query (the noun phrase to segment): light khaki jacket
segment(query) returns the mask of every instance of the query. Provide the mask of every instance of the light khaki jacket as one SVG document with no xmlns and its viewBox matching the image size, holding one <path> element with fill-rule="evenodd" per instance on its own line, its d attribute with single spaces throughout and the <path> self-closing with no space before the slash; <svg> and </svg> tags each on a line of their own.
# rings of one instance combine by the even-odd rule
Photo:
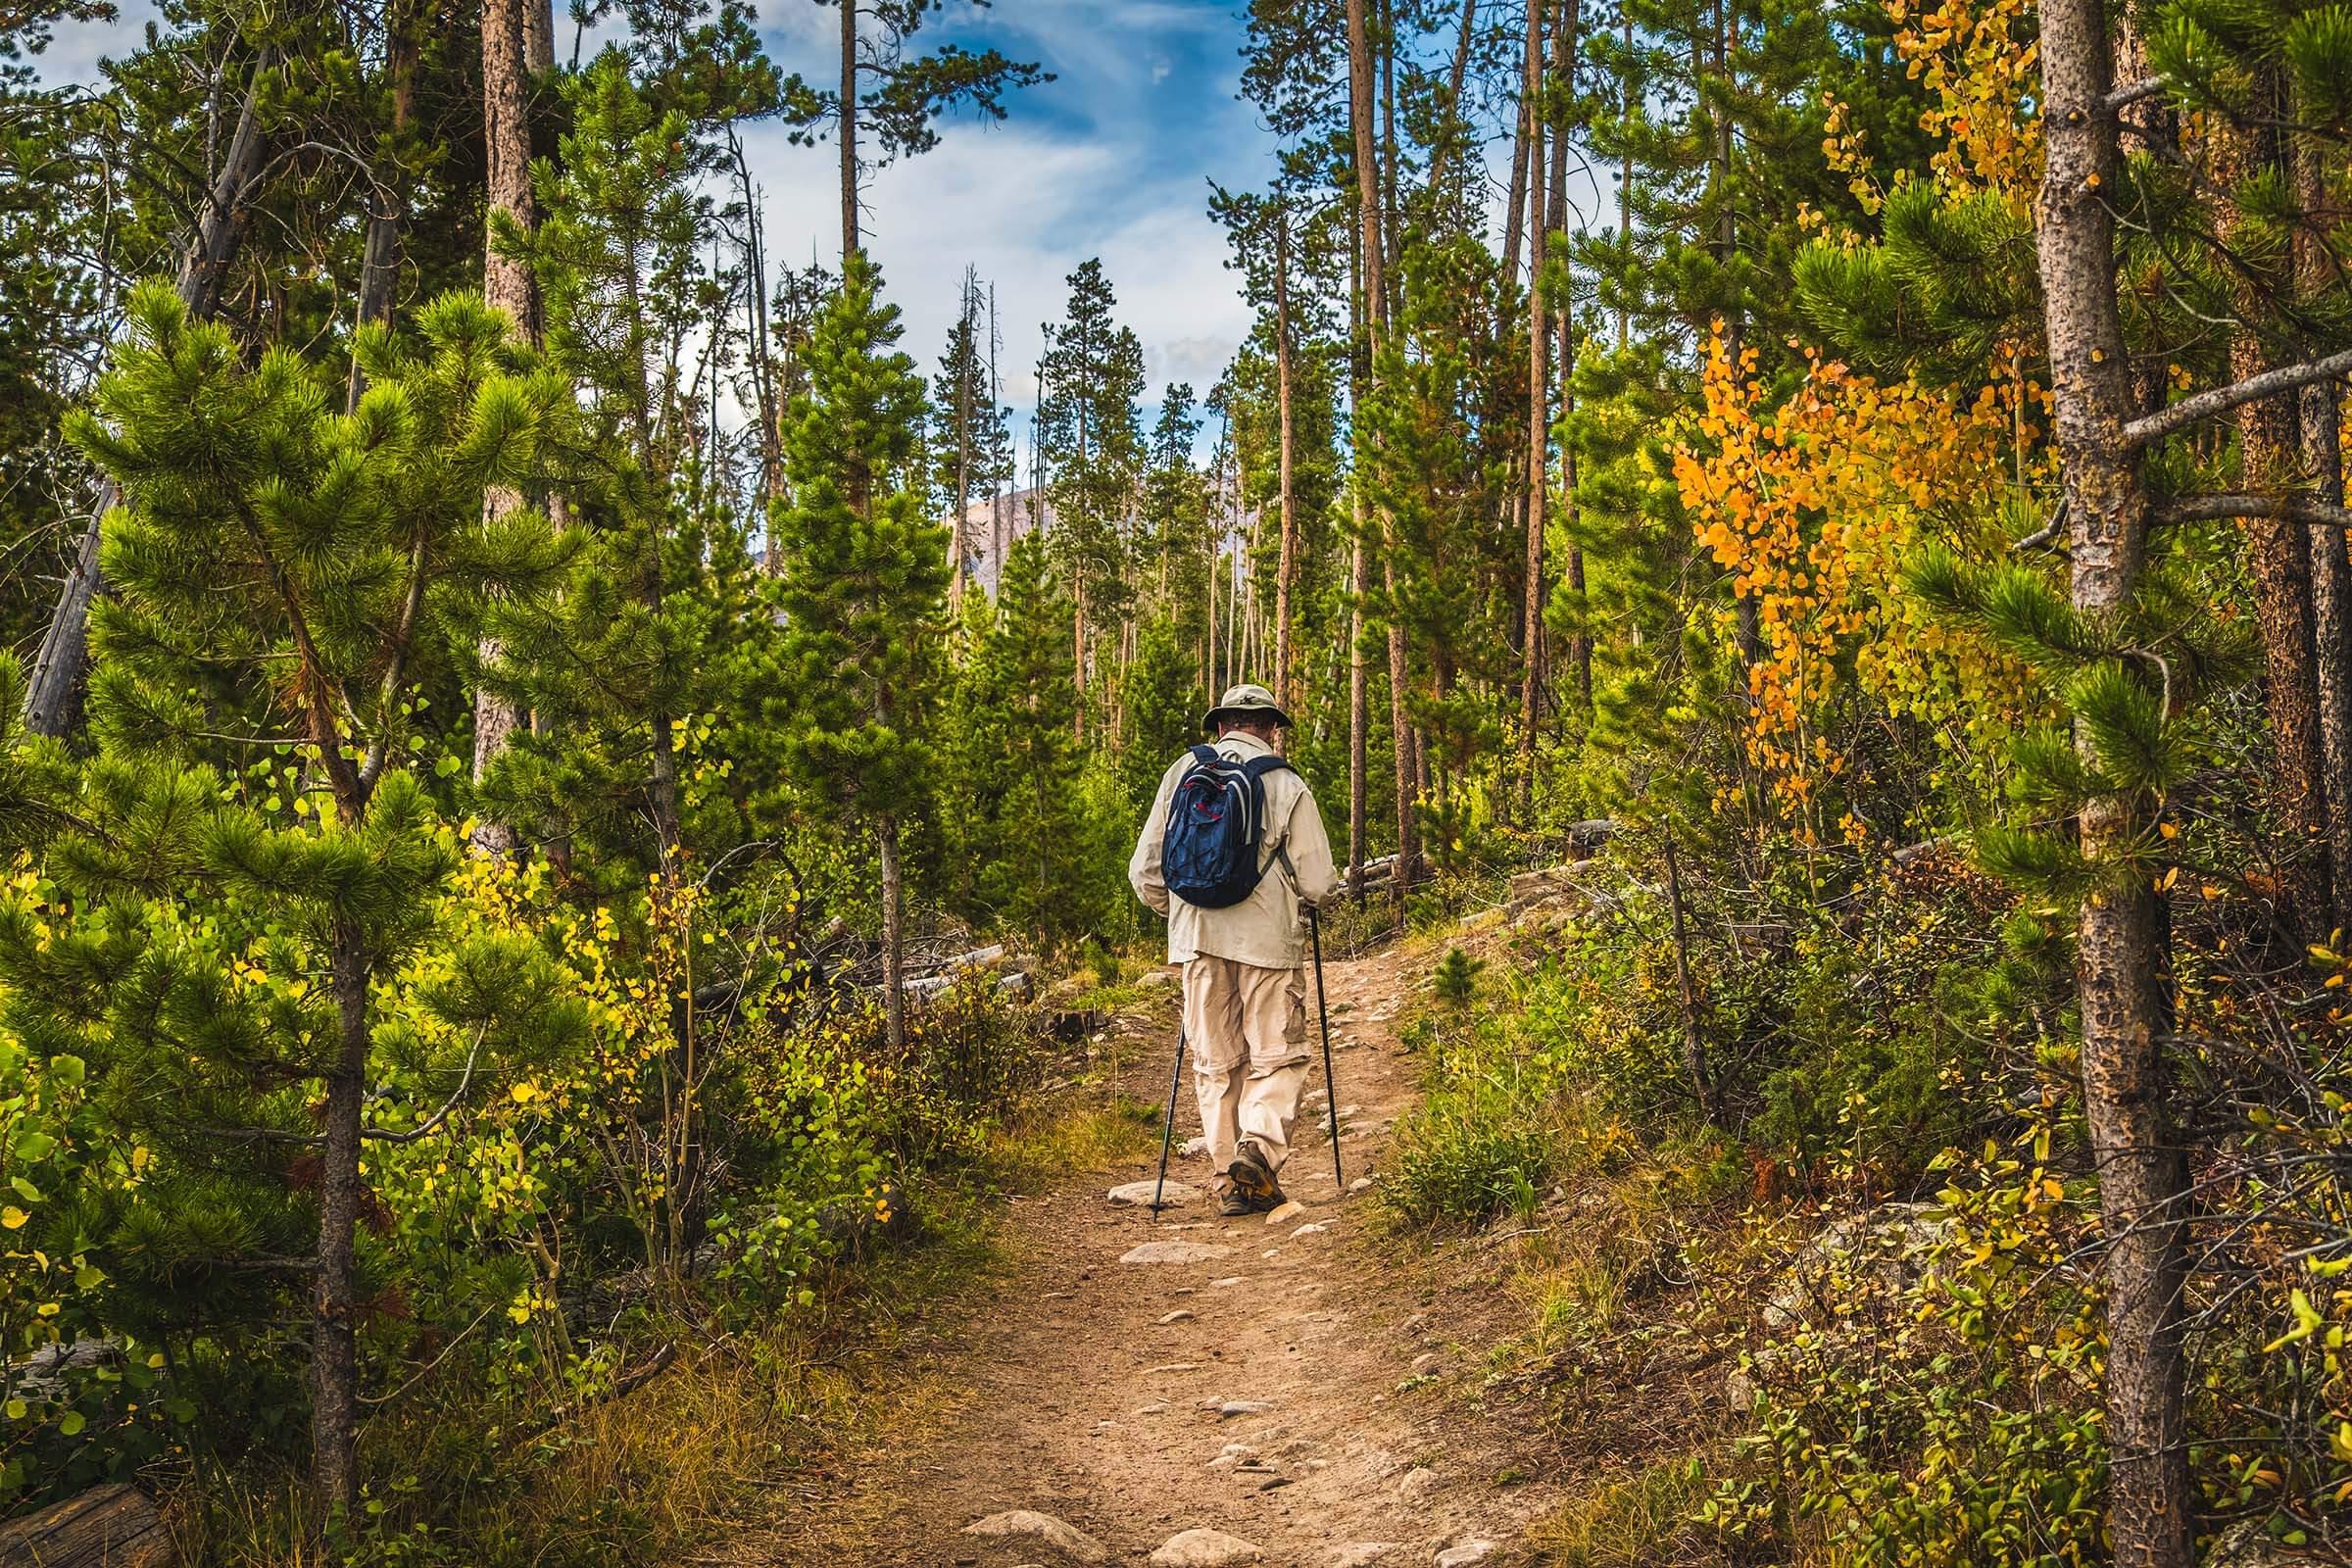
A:
<svg viewBox="0 0 2352 1568">
<path fill-rule="evenodd" d="M 1162 873 L 1161 857 L 1172 794 L 1193 760 L 1188 752 L 1166 770 L 1131 858 L 1128 878 L 1141 901 L 1169 919 L 1168 961 L 1185 962 L 1199 956 L 1218 956 L 1263 968 L 1292 969 L 1303 962 L 1306 944 L 1300 902 L 1321 903 L 1337 885 L 1337 872 L 1323 823 L 1306 782 L 1294 770 L 1275 769 L 1262 778 L 1267 827 L 1261 852 L 1264 873 L 1250 896 L 1236 906 L 1215 909 L 1198 907 L 1170 895 Z M 1220 754 L 1232 761 L 1244 761 L 1272 754 L 1272 749 L 1250 733 L 1235 732 L 1215 743 Z M 1278 862 L 1277 850 L 1286 853 L 1297 881 Z"/>
</svg>

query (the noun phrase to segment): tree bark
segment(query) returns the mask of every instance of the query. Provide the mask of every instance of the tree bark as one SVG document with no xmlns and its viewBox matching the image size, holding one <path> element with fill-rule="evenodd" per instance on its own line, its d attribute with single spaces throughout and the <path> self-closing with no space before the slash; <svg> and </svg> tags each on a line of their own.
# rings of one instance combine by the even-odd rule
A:
<svg viewBox="0 0 2352 1568">
<path fill-rule="evenodd" d="M 2307 530 L 2310 555 L 2316 689 L 2331 895 L 2330 921 L 2332 930 L 2352 929 L 2352 567 L 2342 527 L 2314 527 Z M 2344 498 L 2339 382 L 2331 380 L 2306 386 L 2299 393 L 2299 427 L 2303 465 L 2319 504 L 2340 508 Z M 2303 215 L 2295 230 L 2294 253 L 2298 292 L 2308 297 L 2324 294 L 2333 282 L 2333 265 L 2313 215 L 2326 212 L 2328 200 L 2319 148 L 2304 144 L 2293 149 L 2295 190 Z"/>
<path fill-rule="evenodd" d="M 91 600 L 104 589 L 100 559 L 104 518 L 117 503 L 120 494 L 111 479 L 102 479 L 96 488 L 91 511 L 27 678 L 23 715 L 26 728 L 37 734 L 61 738 L 80 726 L 82 687 L 87 668 L 87 614 Z M 225 271 L 242 244 L 247 221 L 246 198 L 263 170 L 267 148 L 260 118 L 263 85 L 277 57 L 272 47 L 257 58 L 225 155 L 206 189 L 194 230 L 182 255 L 175 288 L 194 318 L 208 318 L 216 312 Z"/>
<path fill-rule="evenodd" d="M 877 819 L 877 841 L 881 881 L 883 927 L 885 1004 L 887 1040 L 894 1054 L 904 1049 L 906 1037 L 906 1006 L 904 982 L 904 886 L 900 858 L 899 824 L 895 815 L 886 813 Z"/>
<path fill-rule="evenodd" d="M 1548 372 L 1552 346 L 1541 280 L 1546 263 L 1549 185 L 1545 177 L 1546 128 L 1543 108 L 1544 66 L 1544 15 L 1548 0 L 1527 0 L 1522 129 L 1527 146 L 1529 200 L 1529 255 L 1527 396 L 1529 401 L 1526 463 L 1523 645 L 1516 786 L 1517 808 L 1523 825 L 1532 821 L 1537 720 L 1542 659 L 1544 568 L 1549 466 L 1548 416 Z"/>
<path fill-rule="evenodd" d="M 386 79 L 391 105 L 390 134 L 382 138 L 369 172 L 372 193 L 355 310 L 355 326 L 391 322 L 396 292 L 406 214 L 406 177 L 396 165 L 398 149 L 414 120 L 416 75 L 419 60 L 418 19 L 411 5 L 396 1 L 386 7 Z M 347 381 L 347 413 L 355 411 L 366 388 L 366 378 L 355 357 Z"/>
<path fill-rule="evenodd" d="M 1351 514 L 1348 721 L 1349 789 L 1348 841 L 1348 884 L 1359 906 L 1365 897 L 1363 874 L 1368 829 L 1368 661 L 1364 645 L 1364 603 L 1368 588 L 1368 563 L 1365 545 L 1367 522 L 1363 474 L 1350 473 L 1349 494 Z M 1363 282 L 1363 236 L 1360 225 L 1350 250 L 1351 270 L 1350 311 L 1351 410 L 1357 411 L 1350 437 L 1359 462 L 1363 450 L 1360 413 L 1369 383 L 1368 319 Z"/>
<path fill-rule="evenodd" d="M 1592 642 L 1582 618 L 1582 598 L 1586 585 L 1584 551 L 1575 536 L 1577 468 L 1574 449 L 1563 439 L 1561 446 L 1562 479 L 1559 524 L 1568 541 L 1564 578 L 1577 604 L 1578 622 L 1569 639 L 1569 654 L 1583 707 L 1589 711 L 1592 705 Z M 1552 74 L 1572 99 L 1581 23 L 1580 0 L 1565 0 L 1553 39 Z M 1572 411 L 1576 346 L 1573 301 L 1568 299 L 1556 312 L 1559 394 L 1563 418 Z M 1566 174 L 1571 124 L 1564 114 L 1554 128 L 1549 224 L 1554 232 L 1567 232 Z"/>
<path fill-rule="evenodd" d="M 2313 544 L 2301 527 L 2277 516 L 2256 516 L 2244 522 L 2265 655 L 2268 715 L 2275 766 L 2274 799 L 2290 840 L 2279 859 L 2279 898 L 2287 923 L 2306 944 L 2325 940 L 2329 924 L 2327 806 L 2323 783 L 2318 684 L 2314 666 Z M 2241 404 L 2236 411 L 2244 487 L 2255 492 L 2292 488 L 2302 465 L 2295 394 L 2282 393 Z M 2279 267 L 2261 276 L 2239 272 L 2230 364 L 2239 381 L 2286 368 L 2288 358 L 2255 326 L 2286 293 L 2290 279 Z M 2217 184 L 2227 193 L 2242 182 L 2285 172 L 2275 114 L 2268 124 L 2235 125 L 2217 119 L 2211 132 Z M 2239 240 L 2249 218 L 2226 195 L 2215 218 L 2222 242 L 2247 251 Z M 2283 113 L 2283 95 L 2275 74 L 2263 71 L 2254 83 L 2256 105 Z"/>
<path fill-rule="evenodd" d="M 843 259 L 860 249 L 857 141 L 858 0 L 838 0 L 841 13 L 840 25 L 839 140 Z"/>
<path fill-rule="evenodd" d="M 522 339 L 534 345 L 540 341 L 539 304 L 535 281 L 526 261 L 502 254 L 496 240 L 497 217 L 502 214 L 524 231 L 535 227 L 523 15 L 536 0 L 484 0 L 480 16 L 487 180 L 485 257 L 485 300 L 510 317 Z M 475 695 L 472 779 L 477 788 L 510 746 L 522 715 L 509 698 L 485 689 Z M 519 841 L 512 825 L 484 817 L 477 822 L 472 843 L 485 854 L 512 855 Z M 484 497 L 485 525 L 494 524 L 524 505 L 520 492 L 504 485 L 488 488 Z M 478 652 L 484 667 L 494 666 L 504 652 L 495 639 L 485 639 Z"/>
<path fill-rule="evenodd" d="M 369 963 L 358 931 L 346 917 L 337 917 L 331 936 L 330 972 L 339 1024 L 338 1051 L 325 1082 L 324 1138 L 319 1164 L 318 1273 L 314 1298 L 314 1349 L 312 1387 L 313 1485 L 321 1525 L 337 1517 L 356 1524 L 361 1490 L 356 1453 L 359 1426 L 356 1265 L 356 1231 L 364 1195 L 361 1161 L 362 1119 L 370 1048 L 368 1006 Z"/>
<path fill-rule="evenodd" d="M 1278 479 L 1280 535 L 1276 602 L 1274 689 L 1278 707 L 1293 702 L 1293 624 L 1295 584 L 1298 569 L 1298 532 L 1296 514 L 1294 394 L 1288 272 L 1290 261 L 1289 218 L 1286 198 L 1276 213 L 1275 323 L 1279 441 Z"/>
<path fill-rule="evenodd" d="M 1373 116 L 1373 63 L 1366 13 L 1368 0 L 1347 0 L 1349 64 L 1350 115 L 1363 252 L 1365 314 L 1373 395 L 1378 397 L 1381 350 L 1387 318 L 1380 182 Z M 1404 632 L 1396 600 L 1395 523 L 1383 508 L 1384 578 L 1390 601 L 1388 643 L 1396 796 L 1398 869 L 1395 897 L 1399 913 L 1418 859 L 1414 802 L 1412 742 L 1407 710 L 1407 662 Z M 1377 454 L 1359 450 L 1356 461 L 1377 463 Z"/>
<path fill-rule="evenodd" d="M 178 1558 L 171 1533 L 152 1501 L 133 1485 L 120 1483 L 98 1486 L 0 1527 L 0 1568 L 175 1568 Z"/>
<path fill-rule="evenodd" d="M 2189 1568 L 2191 1537 L 2180 1290 L 2186 1273 L 2180 1208 L 2185 1190 L 2185 1166 L 2167 1124 L 2157 898 L 2144 877 L 2110 874 L 2079 914 L 2078 960 L 2085 1112 L 2099 1173 L 2107 1253 L 2109 1350 L 2105 1391 L 2111 1469 L 2107 1518 L 2114 1560 L 2127 1568 Z M 2131 600 L 2145 560 L 2149 506 L 2136 452 L 2125 433 L 2135 406 L 2117 304 L 2114 215 L 2107 204 L 2119 172 L 2116 117 L 2104 102 L 2113 78 L 2102 0 L 2043 0 L 2040 10 L 2046 157 L 2037 206 L 2037 247 L 2054 403 L 2053 423 L 2069 512 L 2072 603 L 2090 614 L 2109 615 Z M 2107 796 L 2087 803 L 2078 817 L 2082 852 L 2108 868 L 2148 825 L 2144 804 Z"/>
</svg>

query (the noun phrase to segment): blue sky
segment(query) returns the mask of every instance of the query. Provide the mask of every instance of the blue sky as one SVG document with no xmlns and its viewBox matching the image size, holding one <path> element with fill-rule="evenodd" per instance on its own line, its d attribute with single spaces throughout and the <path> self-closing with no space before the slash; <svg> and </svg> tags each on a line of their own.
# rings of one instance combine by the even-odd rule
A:
<svg viewBox="0 0 2352 1568">
<path fill-rule="evenodd" d="M 1169 380 L 1187 380 L 1204 394 L 1248 329 L 1248 314 L 1224 266 L 1225 239 L 1205 214 L 1206 180 L 1260 184 L 1273 173 L 1273 142 L 1237 95 L 1242 28 L 1229 0 L 1004 0 L 983 10 L 955 1 L 925 34 L 1042 63 L 1057 79 L 1014 96 L 1006 122 L 951 122 L 935 151 L 876 172 L 866 193 L 865 241 L 907 318 L 909 348 L 927 362 L 935 358 L 955 314 L 957 283 L 967 263 L 997 288 L 1007 402 L 1029 404 L 1041 323 L 1060 317 L 1068 271 L 1099 255 L 1119 296 L 1121 317 L 1143 339 L 1152 400 Z M 780 129 L 763 129 L 751 143 L 765 195 L 771 242 L 778 257 L 831 256 L 839 246 L 833 148 L 794 148 Z M 773 58 L 821 80 L 831 67 L 839 12 L 807 0 L 766 0 L 760 20 Z"/>
<path fill-rule="evenodd" d="M 1262 184 L 1273 172 L 1273 142 L 1237 95 L 1242 26 L 1230 0 L 1004 0 L 983 9 L 952 0 L 917 42 L 952 40 L 1042 63 L 1057 79 L 1013 96 L 1006 122 L 953 119 L 933 152 L 881 169 L 868 179 L 864 237 L 906 319 L 906 347 L 929 369 L 943 347 L 967 263 L 997 287 L 1006 401 L 1027 409 L 1042 322 L 1060 317 L 1067 273 L 1092 255 L 1102 258 L 1126 321 L 1144 342 L 1152 403 L 1169 380 L 1189 380 L 1203 395 L 1249 328 L 1248 314 L 1224 266 L 1224 237 L 1204 213 L 1208 177 L 1232 186 Z M 781 127 L 758 126 L 746 140 L 765 197 L 770 252 L 779 264 L 838 255 L 837 161 L 832 145 L 794 147 Z M 778 65 L 825 81 L 834 71 L 839 11 L 808 0 L 762 0 L 760 26 Z M 50 80 L 92 80 L 99 56 L 128 53 L 152 11 L 148 0 L 123 0 L 119 23 L 65 26 L 41 64 Z M 570 28 L 558 0 L 560 52 L 569 54 Z"/>
</svg>

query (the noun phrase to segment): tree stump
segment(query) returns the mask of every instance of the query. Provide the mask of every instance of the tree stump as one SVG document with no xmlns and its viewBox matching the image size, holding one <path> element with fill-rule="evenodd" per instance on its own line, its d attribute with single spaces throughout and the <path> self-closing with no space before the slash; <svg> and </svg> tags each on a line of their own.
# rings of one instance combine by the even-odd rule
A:
<svg viewBox="0 0 2352 1568">
<path fill-rule="evenodd" d="M 175 1547 L 153 1502 L 132 1485 L 116 1484 L 95 1488 L 18 1520 L 0 1526 L 0 1568 L 176 1568 Z"/>
</svg>

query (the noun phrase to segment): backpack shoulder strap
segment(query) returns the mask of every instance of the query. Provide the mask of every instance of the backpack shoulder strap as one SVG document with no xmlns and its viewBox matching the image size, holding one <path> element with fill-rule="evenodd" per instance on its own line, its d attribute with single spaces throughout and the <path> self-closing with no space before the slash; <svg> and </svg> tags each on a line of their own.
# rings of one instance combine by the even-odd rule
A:
<svg viewBox="0 0 2352 1568">
<path fill-rule="evenodd" d="M 1285 758 L 1279 755 L 1270 755 L 1266 757 L 1252 759 L 1241 765 L 1254 784 L 1270 773 L 1280 771 L 1297 771 L 1292 763 Z"/>
<path fill-rule="evenodd" d="M 1204 744 L 1194 744 L 1188 750 L 1196 765 L 1217 768 L 1224 765 L 1224 760 L 1211 746 Z"/>
</svg>

